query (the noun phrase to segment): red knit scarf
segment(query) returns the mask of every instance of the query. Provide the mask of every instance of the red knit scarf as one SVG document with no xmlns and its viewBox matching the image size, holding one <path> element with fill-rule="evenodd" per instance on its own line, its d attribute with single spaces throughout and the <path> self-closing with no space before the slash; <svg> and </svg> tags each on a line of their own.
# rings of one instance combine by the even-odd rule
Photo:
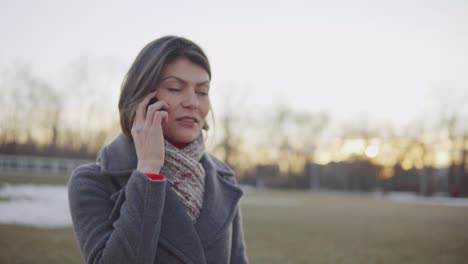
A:
<svg viewBox="0 0 468 264">
<path fill-rule="evenodd" d="M 202 133 L 199 137 L 185 147 L 180 149 L 176 147 L 167 140 L 165 142 L 165 161 L 160 173 L 166 177 L 179 198 L 191 219 L 195 223 L 199 216 L 203 203 L 203 199 L 205 183 L 205 172 L 200 162 L 200 160 L 205 151 Z"/>
</svg>

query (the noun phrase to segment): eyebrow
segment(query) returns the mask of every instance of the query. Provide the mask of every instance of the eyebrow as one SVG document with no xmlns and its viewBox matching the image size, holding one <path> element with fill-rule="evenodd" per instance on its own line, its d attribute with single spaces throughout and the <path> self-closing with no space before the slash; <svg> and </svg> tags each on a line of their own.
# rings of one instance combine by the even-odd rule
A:
<svg viewBox="0 0 468 264">
<path fill-rule="evenodd" d="M 168 76 L 166 77 L 161 79 L 160 82 L 163 82 L 169 79 L 175 79 L 180 82 L 185 84 L 189 83 L 181 78 L 174 76 Z M 200 86 L 203 85 L 208 84 L 210 83 L 209 79 L 208 81 L 205 81 L 197 83 L 196 82 L 196 86 Z"/>
</svg>

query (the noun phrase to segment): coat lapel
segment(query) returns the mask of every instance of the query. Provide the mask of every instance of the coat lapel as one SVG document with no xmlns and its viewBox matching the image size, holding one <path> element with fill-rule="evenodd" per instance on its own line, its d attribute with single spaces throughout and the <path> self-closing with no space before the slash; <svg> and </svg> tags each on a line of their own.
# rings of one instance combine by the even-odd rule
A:
<svg viewBox="0 0 468 264">
<path fill-rule="evenodd" d="M 190 218 L 186 212 L 177 195 L 170 186 L 168 183 L 166 186 L 166 194 L 165 205 L 161 224 L 160 243 L 173 253 L 188 262 L 199 263 L 206 263 L 204 252 L 201 242 Z"/>
<path fill-rule="evenodd" d="M 242 195 L 241 189 L 234 184 L 223 178 L 226 177 L 233 177 L 233 172 L 220 166 L 220 162 L 208 154 L 204 154 L 201 161 L 206 173 L 204 200 L 201 212 L 197 222 L 193 224 L 176 194 L 169 184 L 166 184 L 166 194 L 165 205 L 161 224 L 160 243 L 174 254 L 188 263 L 206 263 L 204 252 L 203 248 L 207 247 L 213 242 L 224 232 L 220 232 L 232 222 L 239 200 Z M 127 182 L 129 176 L 137 165 L 137 160 L 134 146 L 132 142 L 122 134 L 116 140 L 102 150 L 99 156 L 98 161 L 104 174 L 114 177 L 121 178 L 119 182 L 123 184 Z"/>
<path fill-rule="evenodd" d="M 194 225 L 186 212 L 177 195 L 169 185 L 167 185 L 166 196 L 166 200 L 161 229 L 161 242 L 175 253 L 181 252 L 195 263 L 206 263 L 204 252 L 204 248 L 208 247 L 213 242 L 217 240 L 219 235 L 223 235 L 222 229 L 226 228 L 232 221 L 240 198 L 242 194 L 241 189 L 233 184 L 223 179 L 224 175 L 231 176 L 228 171 L 218 170 L 210 156 L 204 153 L 201 161 L 206 174 L 204 200 L 202 209 L 199 217 L 197 221 Z"/>
<path fill-rule="evenodd" d="M 233 184 L 224 179 L 224 177 L 233 177 L 233 173 L 227 170 L 223 170 L 217 167 L 212 157 L 206 154 L 204 154 L 201 161 L 206 173 L 204 203 L 198 220 L 195 225 L 197 232 L 204 247 L 208 247 L 210 244 L 218 239 L 218 235 L 222 235 L 221 230 L 225 228 L 231 223 L 233 218 L 242 193 L 241 189 Z"/>
</svg>

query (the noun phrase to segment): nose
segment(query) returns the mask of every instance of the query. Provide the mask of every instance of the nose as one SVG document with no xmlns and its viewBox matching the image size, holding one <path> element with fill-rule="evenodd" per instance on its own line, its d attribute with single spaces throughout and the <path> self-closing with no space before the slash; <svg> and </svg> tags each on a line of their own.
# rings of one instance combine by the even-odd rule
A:
<svg viewBox="0 0 468 264">
<path fill-rule="evenodd" d="M 185 94 L 184 99 L 181 104 L 185 107 L 189 108 L 193 108 L 195 109 L 199 107 L 199 101 L 197 95 L 195 91 L 190 91 Z"/>
</svg>

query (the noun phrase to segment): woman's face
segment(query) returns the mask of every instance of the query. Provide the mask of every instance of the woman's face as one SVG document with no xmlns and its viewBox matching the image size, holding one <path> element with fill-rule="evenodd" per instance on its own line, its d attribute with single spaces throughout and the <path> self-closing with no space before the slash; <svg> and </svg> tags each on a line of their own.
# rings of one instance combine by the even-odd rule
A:
<svg viewBox="0 0 468 264">
<path fill-rule="evenodd" d="M 208 73 L 200 66 L 191 62 L 186 58 L 179 58 L 166 66 L 163 70 L 160 81 L 157 88 L 157 93 L 156 97 L 160 100 L 167 102 L 170 106 L 168 110 L 168 122 L 163 123 L 163 131 L 165 138 L 174 143 L 189 143 L 196 139 L 200 133 L 210 108 L 209 91 L 209 87 L 210 81 Z"/>
</svg>

